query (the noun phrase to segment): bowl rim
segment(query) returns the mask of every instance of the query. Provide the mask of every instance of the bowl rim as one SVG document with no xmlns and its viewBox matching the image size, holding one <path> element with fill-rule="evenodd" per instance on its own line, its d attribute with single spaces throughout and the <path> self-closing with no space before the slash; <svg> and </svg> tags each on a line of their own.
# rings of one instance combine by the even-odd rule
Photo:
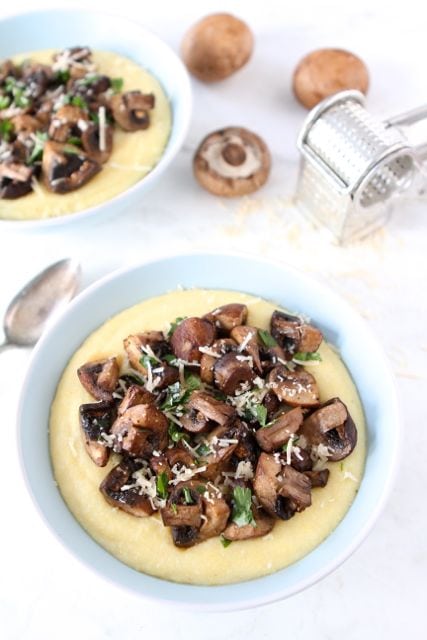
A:
<svg viewBox="0 0 427 640">
<path fill-rule="evenodd" d="M 381 514 L 393 488 L 396 476 L 402 432 L 401 412 L 395 380 L 389 363 L 382 348 L 367 323 L 348 302 L 324 284 L 292 266 L 272 259 L 256 257 L 244 252 L 226 251 L 222 252 L 185 251 L 142 261 L 117 269 L 94 282 L 80 293 L 55 320 L 36 346 L 31 358 L 21 390 L 17 415 L 17 442 L 20 465 L 27 489 L 38 512 L 47 527 L 65 550 L 85 567 L 117 588 L 148 601 L 167 603 L 171 606 L 200 611 L 221 612 L 242 610 L 277 602 L 296 594 L 313 585 L 331 573 L 353 554 L 366 538 Z M 164 597 L 151 593 L 150 589 L 140 590 L 110 575 L 84 558 L 63 539 L 44 511 L 31 484 L 26 466 L 25 457 L 23 416 L 26 396 L 31 390 L 31 379 L 37 366 L 39 355 L 48 346 L 52 335 L 67 319 L 97 292 L 107 289 L 115 281 L 149 267 L 154 267 L 177 260 L 208 259 L 220 259 L 224 257 L 275 269 L 296 277 L 302 282 L 318 289 L 319 293 L 338 304 L 341 310 L 345 309 L 364 330 L 365 337 L 370 337 L 375 353 L 375 361 L 386 378 L 388 390 L 387 401 L 391 408 L 390 412 L 393 418 L 390 425 L 392 443 L 388 457 L 388 466 L 381 478 L 379 498 L 365 520 L 360 523 L 356 536 L 333 559 L 294 584 L 265 594 L 257 593 L 256 585 L 286 571 L 291 567 L 304 561 L 327 542 L 345 521 L 356 500 L 357 495 L 342 519 L 335 528 L 320 544 L 298 561 L 272 574 L 232 584 L 210 586 L 176 583 L 134 570 L 115 558 L 118 563 L 127 569 L 157 583 L 162 583 L 176 590 L 178 595 Z M 252 583 L 254 587 L 252 596 L 228 602 L 227 597 L 211 601 L 210 594 L 228 591 Z M 191 593 L 195 590 L 206 593 L 202 601 L 191 601 Z M 91 537 L 73 515 L 69 512 L 84 536 Z M 92 329 L 78 339 L 80 344 L 96 329 Z M 69 358 L 63 358 L 63 372 Z M 365 475 L 369 448 L 368 442 L 365 464 Z M 154 296 L 143 296 L 141 291 L 140 301 Z M 59 499 L 65 503 L 57 488 Z M 91 538 L 95 545 L 102 547 Z M 104 550 L 108 556 L 113 557 L 110 553 Z"/>
<path fill-rule="evenodd" d="M 191 120 L 193 105 L 193 100 L 190 76 L 182 60 L 169 44 L 162 39 L 157 33 L 147 28 L 137 20 L 119 13 L 88 8 L 65 7 L 63 8 L 42 9 L 18 12 L 0 18 L 0 29 L 7 27 L 7 23 L 50 15 L 84 15 L 103 16 L 115 19 L 139 28 L 142 37 L 147 38 L 161 47 L 173 58 L 179 73 L 180 97 L 183 107 L 183 112 L 180 129 L 177 128 L 173 105 L 171 104 L 172 123 L 170 133 L 164 150 L 159 160 L 152 170 L 130 187 L 107 200 L 82 210 L 48 218 L 24 220 L 0 219 L 0 231 L 16 231 L 20 232 L 33 231 L 48 231 L 65 225 L 92 220 L 107 207 L 125 207 L 140 188 L 148 189 L 171 163 L 181 149 L 187 135 Z M 176 139 L 170 144 L 173 131 L 176 131 Z M 165 88 L 161 79 L 155 76 L 164 90 Z"/>
</svg>

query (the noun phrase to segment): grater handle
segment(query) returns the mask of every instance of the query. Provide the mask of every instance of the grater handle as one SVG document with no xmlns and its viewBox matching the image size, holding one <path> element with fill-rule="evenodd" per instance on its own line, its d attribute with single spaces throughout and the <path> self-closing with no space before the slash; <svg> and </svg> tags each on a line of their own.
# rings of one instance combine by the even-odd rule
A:
<svg viewBox="0 0 427 640">
<path fill-rule="evenodd" d="M 421 105 L 421 106 L 407 111 L 390 118 L 385 121 L 386 127 L 407 127 L 415 124 L 427 118 L 427 105 Z M 422 162 L 427 161 L 427 142 L 420 143 L 414 147 L 418 157 Z"/>
</svg>

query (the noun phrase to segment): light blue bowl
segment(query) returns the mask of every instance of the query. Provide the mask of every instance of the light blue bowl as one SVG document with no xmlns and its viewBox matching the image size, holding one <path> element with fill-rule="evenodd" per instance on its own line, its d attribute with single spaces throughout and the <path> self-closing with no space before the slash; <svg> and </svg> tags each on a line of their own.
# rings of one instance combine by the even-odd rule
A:
<svg viewBox="0 0 427 640">
<path fill-rule="evenodd" d="M 124 192 L 105 202 L 78 212 L 43 220 L 19 221 L 0 220 L 0 230 L 28 231 L 45 230 L 96 218 L 117 215 L 124 209 L 141 202 L 144 194 L 161 175 L 179 151 L 185 138 L 190 121 L 192 100 L 189 76 L 178 56 L 160 39 L 137 23 L 126 18 L 97 11 L 65 9 L 32 12 L 0 20 L 0 60 L 21 53 L 51 48 L 60 49 L 77 45 L 87 45 L 93 49 L 113 51 L 131 59 L 145 68 L 158 79 L 170 101 L 173 119 L 171 134 L 164 152 L 159 162 L 149 174 Z"/>
<path fill-rule="evenodd" d="M 177 605 L 212 610 L 245 608 L 285 598 L 314 583 L 341 564 L 356 548 L 368 533 L 383 506 L 391 484 L 398 446 L 399 422 L 394 383 L 383 353 L 364 322 L 349 305 L 322 285 L 299 272 L 284 265 L 236 255 L 194 254 L 161 259 L 117 272 L 93 285 L 77 297 L 60 319 L 42 339 L 35 350 L 22 392 L 19 413 L 19 442 L 23 469 L 32 496 L 46 522 L 57 536 L 74 555 L 105 578 L 142 596 Z M 89 334 L 111 316 L 140 301 L 169 291 L 180 285 L 184 287 L 220 288 L 247 292 L 308 314 L 323 331 L 327 339 L 338 347 L 358 389 L 367 419 L 368 445 L 366 468 L 359 492 L 344 519 L 326 540 L 300 561 L 270 576 L 233 585 L 209 587 L 177 584 L 146 575 L 129 568 L 100 547 L 83 529 L 70 513 L 54 483 L 48 445 L 48 427 L 50 406 L 63 370 L 71 356 Z"/>
</svg>

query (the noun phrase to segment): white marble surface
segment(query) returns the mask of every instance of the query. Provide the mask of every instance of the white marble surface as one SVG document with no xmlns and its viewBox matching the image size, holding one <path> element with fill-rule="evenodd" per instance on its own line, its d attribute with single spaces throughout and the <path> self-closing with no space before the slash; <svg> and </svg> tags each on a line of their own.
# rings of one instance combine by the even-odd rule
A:
<svg viewBox="0 0 427 640">
<path fill-rule="evenodd" d="M 293 4 L 266 0 L 261 3 L 226 2 L 221 5 L 209 1 L 137 3 L 121 0 L 120 10 L 141 20 L 176 48 L 186 27 L 203 13 L 226 8 L 248 19 L 256 34 L 256 51 L 251 63 L 237 75 L 222 84 L 206 87 L 194 81 L 195 114 L 187 142 L 178 159 L 137 210 L 98 225 L 42 235 L 3 234 L 0 238 L 0 313 L 19 286 L 47 263 L 69 254 L 81 260 L 85 285 L 115 268 L 141 259 L 188 249 L 235 249 L 268 256 L 296 265 L 324 281 L 351 302 L 368 321 L 387 353 L 396 376 L 406 431 L 397 482 L 385 511 L 365 543 L 338 571 L 310 589 L 285 602 L 257 610 L 227 614 L 191 614 L 154 607 L 102 581 L 69 556 L 45 528 L 24 489 L 18 465 L 15 441 L 15 408 L 29 353 L 12 349 L 0 355 L 0 400 L 2 408 L 2 514 L 0 528 L 0 635 L 1 639 L 49 640 L 138 638 L 172 633 L 176 640 L 201 633 L 205 639 L 261 639 L 283 635 L 298 639 L 325 639 L 424 638 L 427 564 L 425 486 L 427 441 L 423 403 L 426 385 L 427 338 L 426 331 L 427 226 L 426 203 L 401 203 L 390 223 L 369 239 L 342 249 L 302 220 L 289 204 L 296 174 L 295 137 L 305 115 L 290 93 L 290 75 L 299 57 L 317 46 L 343 46 L 356 51 L 368 62 L 373 81 L 367 105 L 375 114 L 389 114 L 423 103 L 427 95 L 425 12 L 417 2 L 405 2 L 394 9 L 391 3 L 367 1 L 317 3 L 313 0 Z M 199 190 L 190 172 L 191 153 L 204 133 L 228 123 L 252 127 L 264 137 L 273 151 L 274 165 L 269 185 L 252 198 L 231 202 L 220 201 Z M 65 2 L 55 1 L 38 6 L 98 6 L 117 13 L 116 2 Z M 31 1 L 17 0 L 11 5 L 2 4 L 0 15 L 35 7 Z"/>
</svg>

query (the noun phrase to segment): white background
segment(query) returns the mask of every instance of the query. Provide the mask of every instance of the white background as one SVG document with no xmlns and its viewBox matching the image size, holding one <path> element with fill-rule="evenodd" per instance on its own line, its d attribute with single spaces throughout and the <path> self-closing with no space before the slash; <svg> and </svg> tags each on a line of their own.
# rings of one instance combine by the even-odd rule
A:
<svg viewBox="0 0 427 640">
<path fill-rule="evenodd" d="M 0 313 L 18 288 L 47 263 L 71 254 L 82 262 L 84 286 L 117 267 L 154 256 L 189 249 L 234 249 L 275 258 L 299 267 L 323 281 L 346 298 L 367 319 L 387 353 L 397 381 L 405 432 L 395 488 L 383 515 L 364 544 L 339 570 L 312 588 L 287 601 L 256 610 L 224 614 L 194 614 L 154 606 L 104 583 L 67 554 L 42 524 L 25 491 L 18 466 L 15 441 L 15 408 L 29 353 L 11 349 L 0 355 L 1 444 L 2 448 L 0 547 L 0 637 L 5 640 L 136 639 L 148 637 L 250 639 L 289 637 L 295 639 L 425 638 L 426 577 L 427 573 L 425 488 L 426 484 L 427 424 L 425 407 L 427 344 L 426 325 L 427 203 L 401 202 L 389 224 L 365 240 L 342 249 L 302 219 L 290 205 L 297 169 L 296 135 L 306 114 L 290 94 L 291 72 L 302 55 L 319 46 L 341 46 L 357 52 L 368 64 L 372 79 L 367 108 L 382 117 L 427 102 L 427 15 L 418 2 L 393 3 L 361 0 L 357 3 L 288 2 L 268 0 L 260 2 L 130 2 L 63 2 L 59 0 L 36 7 L 90 6 L 135 17 L 177 49 L 186 27 L 209 11 L 229 10 L 248 20 L 256 35 L 256 49 L 252 61 L 238 74 L 219 85 L 203 86 L 194 80 L 194 115 L 186 145 L 169 171 L 135 210 L 99 225 L 40 235 L 4 234 L 0 238 Z M 268 186 L 250 198 L 224 202 L 201 191 L 191 176 L 191 159 L 194 148 L 206 132 L 229 124 L 248 126 L 263 136 L 273 152 L 274 165 Z M 36 8 L 35 2 L 16 0 L 1 6 L 1 15 Z M 370 354 L 366 352 L 366 367 L 370 366 Z"/>
</svg>

